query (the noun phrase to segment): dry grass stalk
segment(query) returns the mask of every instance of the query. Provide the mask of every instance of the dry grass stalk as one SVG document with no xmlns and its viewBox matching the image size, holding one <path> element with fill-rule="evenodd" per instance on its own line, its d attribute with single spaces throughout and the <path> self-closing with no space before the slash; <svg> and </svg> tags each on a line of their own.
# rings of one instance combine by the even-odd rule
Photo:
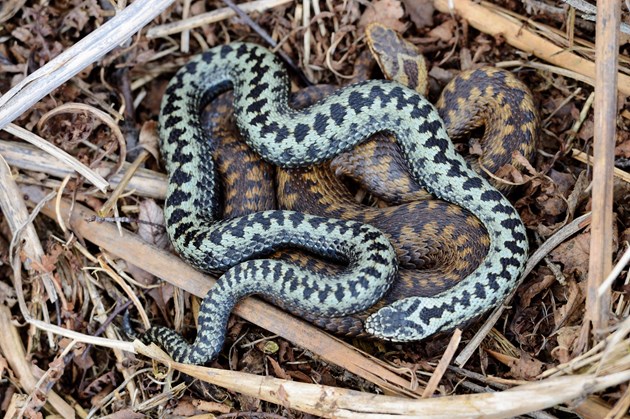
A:
<svg viewBox="0 0 630 419">
<path fill-rule="evenodd" d="M 455 329 L 449 343 L 431 377 L 422 395 L 423 398 L 431 397 L 434 393 L 449 365 L 458 347 L 461 340 L 461 335 L 462 333 L 460 329 Z"/>
<path fill-rule="evenodd" d="M 46 291 L 46 297 L 53 302 L 57 302 L 58 296 L 53 276 L 43 263 L 44 251 L 20 191 L 12 176 L 10 168 L 0 154 L 0 207 L 7 220 L 12 236 L 12 241 L 9 247 L 9 260 L 21 264 L 21 257 L 25 257 L 25 267 L 35 276 L 36 271 Z M 48 313 L 44 299 L 38 301 L 42 307 L 42 311 L 46 317 Z M 49 342 L 54 342 L 53 336 L 49 332 L 48 337 Z M 20 296 L 21 289 L 16 289 L 18 296 Z"/>
<path fill-rule="evenodd" d="M 621 5 L 617 2 L 604 2 L 598 8 L 596 30 L 596 76 L 594 110 L 594 153 L 593 160 L 592 217 L 587 299 L 586 304 L 586 317 L 588 321 L 584 323 L 584 332 L 592 325 L 595 337 L 602 336 L 608 325 L 610 304 L 610 290 L 603 294 L 598 293 L 599 287 L 611 271 L 613 250 L 613 176 L 617 110 L 617 81 L 618 29 L 620 21 Z"/>
<path fill-rule="evenodd" d="M 504 37 L 509 44 L 520 50 L 534 55 L 548 62 L 594 79 L 596 78 L 595 62 L 584 59 L 549 41 L 535 34 L 520 22 L 516 21 L 507 17 L 507 13 L 503 14 L 496 13 L 500 8 L 489 3 L 487 8 L 484 3 L 480 4 L 475 3 L 470 0 L 434 0 L 435 8 L 444 13 L 455 13 L 467 20 L 469 24 L 480 31 L 491 35 Z M 630 76 L 623 74 L 618 74 L 618 90 L 626 95 L 630 95 Z M 453 10 L 450 9 L 449 4 L 453 4 Z"/>
<path fill-rule="evenodd" d="M 108 52 L 122 44 L 170 5 L 175 0 L 137 0 L 103 25 L 53 59 L 42 67 L 30 74 L 10 90 L 0 97 L 0 128 L 3 128 L 30 108 L 38 101 L 85 68 L 100 59 Z"/>
<path fill-rule="evenodd" d="M 198 379 L 224 387 L 237 389 L 241 393 L 322 417 L 351 418 L 359 416 L 369 418 L 387 415 L 399 417 L 472 418 L 476 417 L 493 418 L 501 418 L 513 416 L 549 407 L 569 401 L 617 384 L 630 380 L 630 370 L 600 376 L 589 374 L 552 378 L 535 383 L 519 386 L 503 392 L 462 395 L 430 399 L 414 400 L 397 397 L 368 394 L 356 391 L 320 385 L 302 383 L 238 372 L 187 365 L 173 362 L 155 346 L 147 347 L 137 342 L 138 351 Z"/>
<path fill-rule="evenodd" d="M 150 28 L 147 32 L 146 36 L 150 39 L 166 36 L 224 20 L 236 16 L 236 13 L 230 7 L 225 7 L 175 22 Z M 238 5 L 241 10 L 248 13 L 255 12 L 260 12 L 289 3 L 293 0 L 258 0 L 246 3 L 242 3 Z"/>
<path fill-rule="evenodd" d="M 7 362 L 16 376 L 17 380 L 24 391 L 31 394 L 36 390 L 37 380 L 33 373 L 33 366 L 30 362 L 26 360 L 26 355 L 19 332 L 12 322 L 12 314 L 8 307 L 0 304 L 0 330 L 2 330 L 3 337 L 0 341 L 0 349 Z M 74 409 L 56 393 L 50 390 L 46 395 L 48 404 L 60 415 L 65 418 L 71 418 L 75 416 Z"/>
<path fill-rule="evenodd" d="M 24 144 L 0 140 L 0 153 L 12 168 L 35 171 L 59 178 L 63 178 L 74 173 L 73 169 L 58 160 L 51 160 L 48 154 L 34 147 Z M 166 175 L 149 169 L 141 168 L 135 170 L 124 191 L 132 191 L 139 196 L 157 199 L 164 199 L 166 192 Z M 110 179 L 110 184 L 115 187 L 121 184 L 125 173 L 129 173 L 131 169 L 131 164 L 124 163 L 122 167 L 122 173 L 115 174 Z M 92 172 L 100 176 L 110 173 L 114 168 L 114 164 L 107 162 L 102 162 L 100 167 Z"/>
<path fill-rule="evenodd" d="M 594 162 L 593 157 L 579 150 L 574 148 L 572 151 L 572 157 L 577 160 L 588 165 L 593 165 Z M 613 167 L 613 175 L 626 182 L 630 182 L 630 174 L 623 170 Z"/>
<path fill-rule="evenodd" d="M 23 128 L 11 123 L 2 128 L 7 132 L 34 145 L 70 168 L 83 176 L 91 183 L 103 192 L 107 190 L 109 183 L 101 176 L 64 151 L 55 146 L 48 141 Z"/>
</svg>

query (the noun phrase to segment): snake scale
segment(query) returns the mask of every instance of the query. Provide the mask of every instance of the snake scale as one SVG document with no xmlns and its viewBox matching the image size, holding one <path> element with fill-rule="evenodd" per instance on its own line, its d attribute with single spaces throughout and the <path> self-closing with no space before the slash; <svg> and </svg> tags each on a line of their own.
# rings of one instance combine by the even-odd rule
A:
<svg viewBox="0 0 630 419">
<path fill-rule="evenodd" d="M 462 323 L 495 305 L 513 288 L 526 260 L 528 247 L 524 226 L 513 206 L 457 154 L 434 107 L 416 92 L 390 81 L 372 80 L 350 86 L 303 110 L 293 110 L 287 106 L 288 84 L 287 75 L 276 57 L 264 48 L 253 44 L 235 43 L 214 48 L 194 58 L 176 74 L 167 88 L 160 115 L 161 148 L 170 178 L 165 207 L 167 231 L 178 253 L 198 269 L 209 272 L 225 272 L 204 300 L 199 315 L 199 333 L 191 346 L 169 328 L 153 327 L 143 335 L 143 340 L 158 342 L 179 362 L 203 364 L 214 358 L 223 344 L 228 314 L 239 299 L 251 294 L 261 294 L 284 301 L 285 305 L 326 317 L 346 315 L 364 310 L 373 304 L 387 291 L 397 270 L 396 253 L 382 232 L 366 224 L 314 216 L 291 211 L 267 211 L 227 220 L 218 220 L 217 183 L 215 165 L 200 122 L 200 109 L 221 92 L 234 88 L 236 124 L 251 148 L 271 163 L 287 168 L 316 164 L 350 149 L 376 132 L 389 132 L 395 136 L 413 179 L 436 196 L 465 208 L 478 218 L 489 234 L 490 246 L 484 262 L 468 276 L 454 286 L 435 296 L 404 298 L 380 309 L 368 317 L 364 325 L 366 332 L 380 338 L 399 341 L 419 340 Z M 283 261 L 259 258 L 285 246 L 298 247 L 331 259 L 347 263 L 347 268 L 337 277 L 328 277 Z"/>
</svg>

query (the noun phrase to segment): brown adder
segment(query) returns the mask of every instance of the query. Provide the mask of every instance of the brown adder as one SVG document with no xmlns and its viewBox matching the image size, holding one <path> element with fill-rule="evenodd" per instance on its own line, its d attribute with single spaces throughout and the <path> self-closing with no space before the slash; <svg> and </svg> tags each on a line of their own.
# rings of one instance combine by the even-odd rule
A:
<svg viewBox="0 0 630 419">
<path fill-rule="evenodd" d="M 309 168 L 292 170 L 278 169 L 263 161 L 239 139 L 231 116 L 232 102 L 227 94 L 210 105 L 209 124 L 212 139 L 221 139 L 215 157 L 224 195 L 224 217 L 229 218 L 274 208 L 288 209 L 328 217 L 355 220 L 371 224 L 383 231 L 393 241 L 400 263 L 400 270 L 392 288 L 378 304 L 365 312 L 345 317 L 321 318 L 293 310 L 295 314 L 332 332 L 349 335 L 363 335 L 363 321 L 372 311 L 404 297 L 434 295 L 452 286 L 475 269 L 487 253 L 489 240 L 484 228 L 476 217 L 457 206 L 440 200 L 433 199 L 410 177 L 396 142 L 379 133 L 352 151 L 346 152 L 329 162 Z M 469 163 L 478 170 L 481 164 L 493 174 L 506 164 L 518 165 L 511 157 L 516 150 L 528 159 L 532 155 L 539 129 L 537 116 L 531 95 L 526 87 L 510 73 L 495 68 L 485 67 L 460 73 L 444 89 L 436 105 L 452 139 L 459 139 L 481 126 L 485 129 L 479 142 L 483 151 L 481 158 L 468 157 Z M 386 76 L 406 83 L 422 92 L 426 91 L 426 70 L 423 59 L 412 44 L 407 43 L 394 32 L 379 25 L 372 25 L 367 31 L 369 46 Z M 338 272 L 340 267 L 298 251 L 282 251 L 275 256 L 313 269 Z M 358 203 L 339 176 L 345 176 L 355 181 L 392 206 L 379 208 Z M 303 90 L 294 97 L 292 106 L 303 107 L 329 94 L 333 87 L 316 87 Z M 507 186 L 495 182 L 495 186 L 504 191 Z M 272 301 L 282 307 L 283 301 Z"/>
</svg>

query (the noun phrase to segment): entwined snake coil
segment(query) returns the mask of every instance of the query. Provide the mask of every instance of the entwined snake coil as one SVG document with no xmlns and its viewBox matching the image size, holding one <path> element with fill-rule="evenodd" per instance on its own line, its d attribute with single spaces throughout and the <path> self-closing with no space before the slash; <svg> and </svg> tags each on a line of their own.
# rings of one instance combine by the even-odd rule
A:
<svg viewBox="0 0 630 419">
<path fill-rule="evenodd" d="M 200 121 L 200 109 L 221 92 L 233 86 L 235 94 L 235 112 L 239 129 L 250 146 L 265 159 L 281 167 L 299 167 L 321 162 L 351 148 L 376 132 L 385 131 L 395 135 L 413 178 L 437 197 L 466 208 L 480 220 L 490 236 L 489 252 L 483 263 L 467 277 L 451 288 L 433 297 L 413 297 L 400 300 L 380 309 L 365 321 L 365 330 L 374 336 L 397 341 L 419 340 L 462 323 L 500 302 L 515 284 L 526 260 L 528 246 L 522 221 L 508 200 L 471 169 L 455 150 L 434 107 L 416 92 L 392 82 L 377 80 L 360 83 L 338 91 L 314 106 L 298 111 L 287 107 L 288 82 L 286 74 L 274 55 L 256 44 L 235 43 L 213 49 L 195 58 L 179 71 L 168 86 L 160 116 L 161 145 L 169 176 L 169 187 L 165 207 L 167 231 L 177 251 L 195 267 L 208 272 L 225 272 L 203 302 L 199 317 L 199 331 L 195 344 L 189 345 L 178 335 L 166 328 L 154 327 L 144 335 L 144 340 L 160 342 L 179 362 L 202 364 L 216 356 L 223 342 L 228 315 L 238 300 L 253 293 L 261 293 L 283 301 L 288 305 L 323 316 L 340 316 L 364 310 L 378 300 L 387 290 L 397 269 L 395 253 L 385 236 L 376 228 L 355 222 L 323 218 L 289 211 L 267 211 L 229 220 L 218 220 L 217 183 L 215 166 Z M 347 264 L 346 272 L 337 277 L 326 277 L 283 261 L 265 259 L 266 255 L 284 246 L 295 246 Z"/>
</svg>

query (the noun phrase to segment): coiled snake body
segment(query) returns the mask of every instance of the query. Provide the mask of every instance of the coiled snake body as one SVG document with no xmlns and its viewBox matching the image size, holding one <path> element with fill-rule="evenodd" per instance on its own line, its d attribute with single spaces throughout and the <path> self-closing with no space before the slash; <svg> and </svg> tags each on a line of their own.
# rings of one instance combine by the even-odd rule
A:
<svg viewBox="0 0 630 419">
<path fill-rule="evenodd" d="M 413 297 L 400 300 L 380 309 L 365 321 L 365 330 L 376 337 L 400 341 L 419 340 L 439 331 L 454 327 L 495 305 L 512 289 L 526 260 L 527 242 L 523 223 L 509 201 L 472 170 L 456 152 L 434 107 L 420 95 L 393 82 L 376 80 L 360 83 L 334 93 L 325 100 L 304 110 L 296 111 L 287 106 L 288 78 L 274 55 L 258 45 L 236 43 L 215 48 L 195 58 L 177 73 L 167 89 L 160 116 L 162 148 L 169 175 L 169 187 L 165 207 L 167 230 L 176 250 L 198 269 L 211 272 L 226 271 L 205 299 L 200 311 L 198 337 L 192 346 L 169 329 L 154 327 L 144 335 L 144 340 L 160 342 L 179 362 L 202 364 L 215 357 L 223 342 L 227 318 L 234 304 L 246 295 L 260 293 L 284 301 L 285 305 L 327 316 L 339 316 L 364 310 L 380 298 L 387 290 L 396 271 L 396 256 L 387 239 L 375 228 L 359 223 L 311 216 L 291 211 L 268 211 L 224 221 L 217 220 L 216 173 L 210 147 L 205 141 L 199 114 L 205 103 L 230 86 L 234 88 L 237 125 L 250 146 L 265 159 L 281 167 L 298 167 L 321 162 L 351 148 L 375 132 L 386 131 L 395 135 L 413 178 L 436 196 L 465 208 L 481 220 L 490 237 L 489 253 L 483 263 L 470 275 L 453 287 L 433 297 Z M 287 245 L 300 247 L 333 259 L 348 262 L 348 268 L 340 277 L 326 278 L 285 262 L 258 258 Z"/>
</svg>

